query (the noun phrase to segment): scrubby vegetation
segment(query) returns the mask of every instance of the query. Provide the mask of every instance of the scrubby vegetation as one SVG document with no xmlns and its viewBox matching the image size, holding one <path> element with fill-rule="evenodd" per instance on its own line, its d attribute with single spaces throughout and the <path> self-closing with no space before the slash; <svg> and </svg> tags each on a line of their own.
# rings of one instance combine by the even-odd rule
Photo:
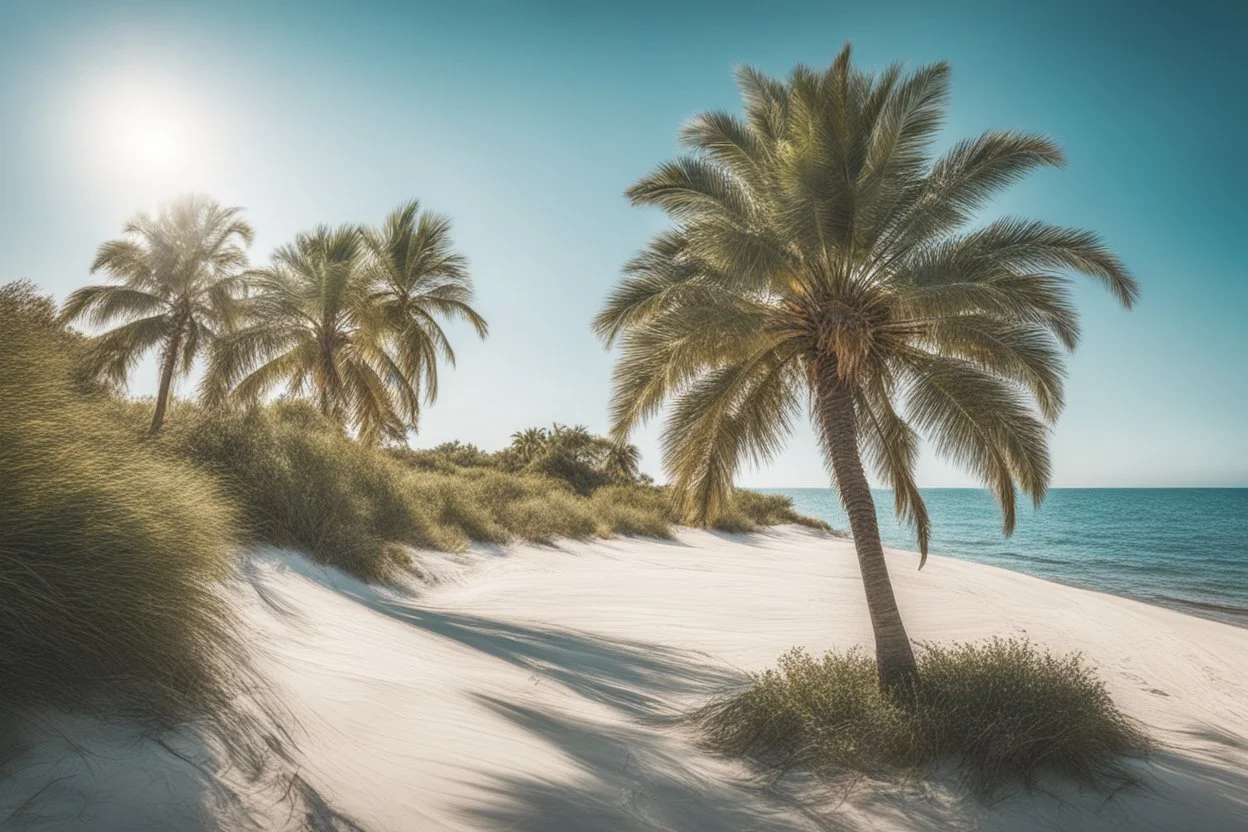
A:
<svg viewBox="0 0 1248 832">
<path fill-rule="evenodd" d="M 0 568 L 0 712 L 14 714 L 34 706 L 121 709 L 169 720 L 225 714 L 244 661 L 220 586 L 239 544 L 248 540 L 303 549 L 313 557 L 371 581 L 386 580 L 412 564 L 412 549 L 460 550 L 471 542 L 543 542 L 627 534 L 669 536 L 675 519 L 664 492 L 637 474 L 635 448 L 615 446 L 581 428 L 523 431 L 511 447 L 493 454 L 459 442 L 422 452 L 361 442 L 307 402 L 283 401 L 269 406 L 209 408 L 175 401 L 160 435 L 150 436 L 150 404 L 123 400 L 93 369 L 93 343 L 58 323 L 54 306 L 26 283 L 0 287 Z M 740 527 L 798 519 L 785 500 L 740 493 Z"/>
<path fill-rule="evenodd" d="M 157 456 L 138 442 L 131 427 L 114 416 L 108 400 L 76 379 L 73 357 L 81 355 L 82 343 L 55 323 L 53 306 L 24 283 L 0 288 L 0 538 L 0 714 L 16 714 L 37 706 L 134 711 L 169 719 L 191 713 L 218 714 L 225 705 L 238 652 L 218 581 L 229 571 L 234 544 L 234 510 L 208 475 Z"/>
<path fill-rule="evenodd" d="M 1078 655 L 1055 656 L 1020 638 L 996 638 L 983 644 L 927 645 L 919 653 L 919 676 L 907 689 L 889 691 L 881 687 L 873 658 L 863 652 L 829 653 L 819 660 L 799 649 L 782 656 L 777 667 L 755 677 L 749 689 L 710 704 L 693 715 L 711 748 L 782 769 L 802 766 L 833 780 L 847 776 L 913 774 L 944 760 L 955 760 L 974 792 L 986 797 L 1013 780 L 1032 787 L 1042 773 L 1051 772 L 1091 784 L 1127 778 L 1118 763 L 1122 755 L 1144 753 L 1150 745 L 1145 733 L 1116 707 L 1095 671 Z"/>
<path fill-rule="evenodd" d="M 616 459 L 607 442 L 580 427 L 521 432 L 509 448 L 494 454 L 457 442 L 430 450 L 384 449 L 355 441 L 308 404 L 282 401 L 273 406 L 238 411 L 206 411 L 185 404 L 157 444 L 169 454 L 212 474 L 235 500 L 246 533 L 251 539 L 302 549 L 321 561 L 369 580 L 386 580 L 411 563 L 407 547 L 458 551 L 473 541 L 553 543 L 558 538 L 582 539 L 627 534 L 669 537 L 676 519 L 663 490 L 640 480 L 633 471 L 616 469 Z M 730 530 L 752 530 L 764 525 L 793 522 L 823 525 L 795 514 L 785 497 L 739 492 Z M 528 455 L 522 447 L 525 436 L 547 435 L 547 446 Z M 635 457 L 634 448 L 619 453 Z"/>
</svg>

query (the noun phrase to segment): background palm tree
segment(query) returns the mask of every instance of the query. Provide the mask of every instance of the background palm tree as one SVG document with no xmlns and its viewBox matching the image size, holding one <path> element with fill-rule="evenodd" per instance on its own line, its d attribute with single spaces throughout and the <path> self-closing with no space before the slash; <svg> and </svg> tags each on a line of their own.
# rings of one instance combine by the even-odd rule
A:
<svg viewBox="0 0 1248 832">
<path fill-rule="evenodd" d="M 401 205 L 389 214 L 380 228 L 363 230 L 364 244 L 371 257 L 369 265 L 374 286 L 372 301 L 378 305 L 396 361 L 408 378 L 417 380 L 424 400 L 431 405 L 437 396 L 437 368 L 439 358 L 454 366 L 455 354 L 437 318 L 460 319 L 468 322 L 483 340 L 488 334 L 487 322 L 471 307 L 473 292 L 465 258 L 452 248 L 449 218 L 421 210 L 418 201 L 414 200 Z"/>
<path fill-rule="evenodd" d="M 245 325 L 220 341 L 204 383 L 204 398 L 213 405 L 229 393 L 242 402 L 254 403 L 282 384 L 290 395 L 310 398 L 323 415 L 346 428 L 355 428 L 365 441 L 374 442 L 382 436 L 402 436 L 407 422 L 419 409 L 414 383 L 384 350 L 380 312 L 370 301 L 370 282 L 358 227 L 346 225 L 335 228 L 320 226 L 313 232 L 299 234 L 293 244 L 281 247 L 274 253 L 272 266 L 247 273 L 250 286 Z"/>
<path fill-rule="evenodd" d="M 617 482 L 629 483 L 638 481 L 641 477 L 640 466 L 641 455 L 640 450 L 636 445 L 603 439 L 600 445 L 600 453 L 602 457 L 602 465 L 604 472 Z"/>
<path fill-rule="evenodd" d="M 454 353 L 437 319 L 450 316 L 467 320 L 483 338 L 487 324 L 470 306 L 472 293 L 465 260 L 450 248 L 448 220 L 420 211 L 414 201 L 392 212 L 381 229 L 371 230 L 354 226 L 322 227 L 277 250 L 271 267 L 249 273 L 252 294 L 247 305 L 247 324 L 220 343 L 204 385 L 204 399 L 213 404 L 230 395 L 244 402 L 256 402 L 280 385 L 292 396 L 309 396 L 324 415 L 371 443 L 384 439 L 400 441 L 417 425 L 422 401 L 431 402 L 436 395 L 438 359 L 454 361 Z"/>
<path fill-rule="evenodd" d="M 92 374 L 113 386 L 123 385 L 142 356 L 154 347 L 160 351 L 160 380 L 150 432 L 158 432 L 163 424 L 174 378 L 188 373 L 200 351 L 229 327 L 237 310 L 238 298 L 243 286 L 240 274 L 247 264 L 246 250 L 255 235 L 238 208 L 225 208 L 209 198 L 192 194 L 168 205 L 155 217 L 141 213 L 124 226 L 125 238 L 105 242 L 98 250 L 90 272 L 104 272 L 117 283 L 83 287 L 70 294 L 61 312 L 62 321 L 84 320 L 97 327 L 120 321 L 126 322 L 91 341 L 88 369 Z"/>
<path fill-rule="evenodd" d="M 990 195 L 1038 166 L 1062 164 L 1061 150 L 1046 137 L 993 131 L 958 143 L 933 162 L 927 151 L 942 122 L 948 91 L 948 65 L 939 62 L 906 75 L 897 64 L 874 76 L 853 70 L 848 45 L 824 73 L 798 66 L 783 83 L 746 67 L 737 73 L 746 117 L 711 111 L 691 120 L 680 135 L 690 154 L 661 166 L 627 192 L 634 204 L 658 205 L 674 223 L 633 260 L 594 325 L 609 345 L 620 340 L 612 404 L 613 432 L 619 439 L 672 400 L 663 436 L 664 461 L 685 519 L 707 524 L 725 507 L 740 460 L 766 461 L 779 449 L 806 401 L 852 529 L 870 612 L 882 685 L 893 687 L 915 674 L 915 661 L 888 576 L 863 458 L 893 491 L 896 512 L 914 527 L 924 559 L 931 525 L 913 475 L 922 431 L 939 453 L 962 464 L 984 481 L 1001 504 L 1006 534 L 1013 530 L 1017 490 L 1040 502 L 1049 482 L 1048 427 L 1062 408 L 1063 348 L 1074 348 L 1079 328 L 1065 273 L 1080 272 L 1101 281 L 1126 306 L 1134 302 L 1138 287 L 1116 257 L 1092 233 L 1008 218 L 963 231 Z"/>
<path fill-rule="evenodd" d="M 511 449 L 515 451 L 517 458 L 522 462 L 526 464 L 532 461 L 542 454 L 549 446 L 549 432 L 543 427 L 531 427 L 511 434 Z"/>
</svg>

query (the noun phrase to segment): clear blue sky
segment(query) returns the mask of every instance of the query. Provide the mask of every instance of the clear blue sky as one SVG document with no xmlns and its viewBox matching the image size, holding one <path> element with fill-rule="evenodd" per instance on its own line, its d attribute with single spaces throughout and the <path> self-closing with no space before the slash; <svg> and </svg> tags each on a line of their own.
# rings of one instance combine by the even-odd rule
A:
<svg viewBox="0 0 1248 832">
<path fill-rule="evenodd" d="M 190 188 L 245 207 L 258 232 L 253 260 L 265 261 L 273 247 L 319 222 L 372 221 L 409 196 L 454 217 L 456 242 L 469 257 L 492 335 L 483 345 L 456 330 L 460 358 L 415 444 L 458 438 L 496 449 L 518 428 L 555 420 L 605 429 L 610 363 L 587 325 L 625 259 L 663 223 L 658 213 L 628 207 L 621 193 L 633 180 L 676 151 L 676 128 L 699 109 L 736 107 L 731 68 L 745 62 L 781 75 L 798 61 L 825 65 L 847 39 L 864 67 L 949 59 L 955 71 L 948 140 L 993 127 L 1049 132 L 1067 148 L 1069 167 L 1035 176 L 992 209 L 1097 229 L 1119 251 L 1143 284 L 1143 302 L 1126 314 L 1091 284 L 1078 290 L 1087 334 L 1070 366 L 1069 405 L 1053 437 L 1056 486 L 1248 485 L 1248 281 L 1244 270 L 1248 27 L 1243 4 L 1041 3 L 824 2 L 535 4 L 77 2 L 0 0 L 0 280 L 29 278 L 60 298 L 85 281 L 93 250 L 133 213 Z M 821 485 L 827 482 L 812 435 L 804 428 L 773 466 L 741 475 L 747 486 Z M 962 474 L 928 457 L 919 478 L 927 486 L 971 484 Z M 647 470 L 658 473 L 655 429 L 640 435 Z M 133 386 L 137 394 L 154 390 L 151 370 Z"/>
</svg>

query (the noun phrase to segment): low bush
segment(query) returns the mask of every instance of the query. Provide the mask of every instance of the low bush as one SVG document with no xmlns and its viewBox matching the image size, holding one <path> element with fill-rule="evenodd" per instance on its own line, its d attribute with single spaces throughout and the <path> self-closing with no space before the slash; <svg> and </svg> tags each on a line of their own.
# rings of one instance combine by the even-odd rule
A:
<svg viewBox="0 0 1248 832">
<path fill-rule="evenodd" d="M 13 716 L 39 706 L 84 712 L 127 710 L 170 721 L 225 712 L 242 660 L 219 580 L 229 573 L 235 540 L 232 509 L 208 476 L 155 455 L 116 414 L 110 400 L 85 392 L 74 376 L 73 359 L 80 342 L 56 323 L 51 303 L 25 284 L 0 287 L 0 537 L 0 713 Z"/>
<path fill-rule="evenodd" d="M 594 513 L 600 520 L 605 534 L 651 537 L 665 539 L 672 537 L 672 530 L 677 518 L 663 489 L 653 486 L 639 484 L 608 486 L 595 491 L 590 500 Z"/>
<path fill-rule="evenodd" d="M 173 458 L 212 474 L 233 499 L 246 532 L 252 539 L 301 549 L 318 560 L 370 581 L 386 581 L 411 562 L 404 547 L 456 551 L 475 541 L 493 543 L 520 541 L 549 544 L 561 538 L 580 539 L 628 534 L 670 538 L 675 518 L 663 489 L 642 483 L 596 485 L 586 497 L 587 481 L 539 472 L 531 465 L 508 471 L 500 460 L 472 446 L 453 443 L 428 451 L 372 448 L 355 441 L 305 403 L 283 402 L 245 411 L 208 412 L 183 403 L 174 412 L 157 444 Z M 822 525 L 794 514 L 787 498 L 739 491 L 731 515 L 735 530 L 748 531 L 763 525 L 792 522 Z"/>
<path fill-rule="evenodd" d="M 252 539 L 301 549 L 320 561 L 372 581 L 386 581 L 411 560 L 397 543 L 424 548 L 457 548 L 464 541 L 438 521 L 436 504 L 414 498 L 407 492 L 410 471 L 386 455 L 354 441 L 324 419 L 310 405 L 281 403 L 241 414 L 228 411 L 209 413 L 184 409 L 159 440 L 167 452 L 213 475 L 236 502 L 245 533 Z"/>
<path fill-rule="evenodd" d="M 1121 756 L 1146 752 L 1150 743 L 1140 728 L 1114 705 L 1102 681 L 1078 654 L 1057 657 L 1022 638 L 995 638 L 987 643 L 923 647 L 919 654 L 919 680 L 912 688 L 894 694 L 880 690 L 874 659 L 862 651 L 830 653 L 817 660 L 799 648 L 782 656 L 777 667 L 756 676 L 748 690 L 711 703 L 693 715 L 709 747 L 779 768 L 804 767 L 830 778 L 861 774 L 876 775 L 913 774 L 943 760 L 955 760 L 968 783 L 979 795 L 988 796 L 1012 780 L 1032 787 L 1045 771 L 1091 784 L 1127 778 L 1120 764 Z"/>
</svg>

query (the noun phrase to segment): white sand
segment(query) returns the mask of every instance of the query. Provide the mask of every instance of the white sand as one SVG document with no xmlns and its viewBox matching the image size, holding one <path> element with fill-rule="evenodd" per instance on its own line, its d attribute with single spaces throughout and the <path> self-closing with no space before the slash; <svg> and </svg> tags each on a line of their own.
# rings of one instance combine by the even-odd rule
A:
<svg viewBox="0 0 1248 832">
<path fill-rule="evenodd" d="M 862 785 L 841 802 L 790 787 L 764 788 L 738 763 L 712 758 L 695 747 L 684 730 L 663 721 L 800 644 L 813 651 L 870 643 L 870 629 L 851 543 L 803 530 L 786 529 L 750 538 L 684 531 L 676 542 L 624 540 L 550 548 L 481 549 L 429 561 L 440 583 L 415 593 L 379 592 L 287 552 L 249 556 L 239 597 L 265 675 L 296 721 L 293 777 L 241 787 L 242 776 L 208 777 L 213 754 L 183 737 L 178 758 L 149 739 L 126 738 L 124 728 L 60 721 L 55 734 L 9 765 L 0 788 L 0 829 L 106 829 L 251 827 L 332 830 L 520 830 L 527 832 L 667 830 L 917 829 L 1052 830 L 1244 830 L 1248 824 L 1248 630 L 955 559 L 933 557 L 921 573 L 910 553 L 889 553 L 897 594 L 912 637 L 936 642 L 1022 632 L 1057 651 L 1081 650 L 1100 668 L 1121 708 L 1146 724 L 1163 749 L 1136 767 L 1146 784 L 1108 797 L 1056 783 L 985 806 L 942 784 L 907 789 Z"/>
</svg>

